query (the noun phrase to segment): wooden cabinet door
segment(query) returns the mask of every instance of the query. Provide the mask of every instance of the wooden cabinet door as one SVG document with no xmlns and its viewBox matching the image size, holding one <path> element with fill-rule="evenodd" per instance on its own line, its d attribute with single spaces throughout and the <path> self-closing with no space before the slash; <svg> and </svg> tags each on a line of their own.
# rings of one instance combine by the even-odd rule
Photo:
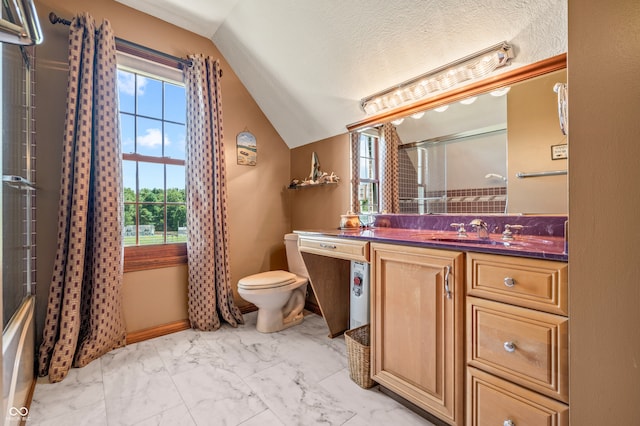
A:
<svg viewBox="0 0 640 426">
<path fill-rule="evenodd" d="M 420 407 L 453 425 L 461 424 L 463 415 L 463 304 L 463 254 L 458 252 L 375 243 L 371 245 L 372 275 L 371 289 L 372 359 L 372 374 L 375 381 Z"/>
</svg>

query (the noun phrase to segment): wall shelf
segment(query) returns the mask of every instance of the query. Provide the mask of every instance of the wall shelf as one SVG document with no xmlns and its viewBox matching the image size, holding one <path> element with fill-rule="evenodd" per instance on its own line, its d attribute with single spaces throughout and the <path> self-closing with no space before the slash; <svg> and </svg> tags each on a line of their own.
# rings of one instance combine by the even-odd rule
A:
<svg viewBox="0 0 640 426">
<path fill-rule="evenodd" d="M 320 187 L 333 185 L 337 185 L 339 183 L 337 182 L 328 182 L 324 183 L 314 184 L 298 185 L 289 185 L 286 189 L 295 190 L 309 188 Z"/>
</svg>

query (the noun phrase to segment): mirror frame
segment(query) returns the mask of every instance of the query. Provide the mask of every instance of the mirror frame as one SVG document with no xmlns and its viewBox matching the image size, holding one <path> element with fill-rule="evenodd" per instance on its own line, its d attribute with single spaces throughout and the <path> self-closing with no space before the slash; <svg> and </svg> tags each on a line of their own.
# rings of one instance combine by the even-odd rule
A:
<svg viewBox="0 0 640 426">
<path fill-rule="evenodd" d="M 481 94 L 549 73 L 566 68 L 566 53 L 565 53 L 527 65 L 481 80 L 444 92 L 439 95 L 372 116 L 346 126 L 349 133 L 384 123 L 402 117 L 425 110 L 431 109 L 458 101 L 468 97 Z"/>
</svg>

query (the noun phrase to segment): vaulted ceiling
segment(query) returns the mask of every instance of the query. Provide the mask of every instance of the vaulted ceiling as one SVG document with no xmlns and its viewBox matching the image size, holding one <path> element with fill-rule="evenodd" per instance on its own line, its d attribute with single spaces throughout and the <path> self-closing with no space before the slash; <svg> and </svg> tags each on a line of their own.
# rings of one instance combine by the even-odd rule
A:
<svg viewBox="0 0 640 426">
<path fill-rule="evenodd" d="M 346 132 L 346 125 L 364 119 L 366 114 L 360 109 L 360 99 L 391 86 L 502 41 L 506 41 L 514 45 L 516 57 L 509 68 L 523 66 L 567 51 L 567 0 L 238 0 L 116 0 L 121 3 L 211 39 L 231 66 L 288 146 L 292 148 Z"/>
</svg>

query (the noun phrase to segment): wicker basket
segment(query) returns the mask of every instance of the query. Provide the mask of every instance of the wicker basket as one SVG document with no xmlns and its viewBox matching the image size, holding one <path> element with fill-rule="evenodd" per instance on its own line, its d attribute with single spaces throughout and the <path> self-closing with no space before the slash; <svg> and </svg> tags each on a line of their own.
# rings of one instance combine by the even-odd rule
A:
<svg viewBox="0 0 640 426">
<path fill-rule="evenodd" d="M 369 334 L 370 327 L 367 323 L 366 325 L 346 331 L 345 334 L 345 339 L 347 350 L 348 362 L 350 378 L 361 387 L 365 389 L 371 388 L 374 384 L 371 378 L 370 357 Z"/>
</svg>

